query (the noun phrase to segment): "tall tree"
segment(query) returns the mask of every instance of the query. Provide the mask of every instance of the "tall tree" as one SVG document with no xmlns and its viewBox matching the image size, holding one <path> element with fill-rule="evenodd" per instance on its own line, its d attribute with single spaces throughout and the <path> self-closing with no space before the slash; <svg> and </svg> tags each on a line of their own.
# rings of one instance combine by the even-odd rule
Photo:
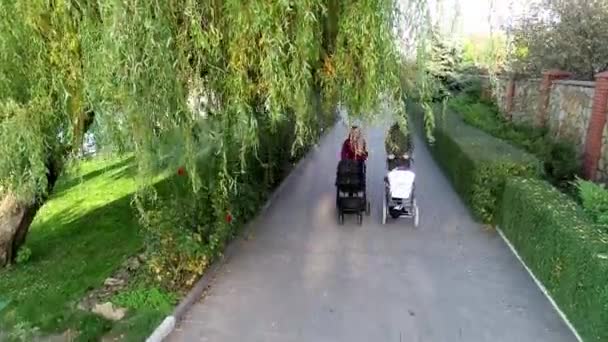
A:
<svg viewBox="0 0 608 342">
<path fill-rule="evenodd" d="M 578 78 L 593 80 L 596 73 L 608 69 L 608 47 L 605 43 L 608 39 L 608 2 L 604 0 L 541 0 L 532 2 L 525 15 L 512 23 L 509 28 L 513 37 L 512 69 L 518 73 L 537 74 L 544 69 L 557 68 L 573 72 Z"/>
</svg>

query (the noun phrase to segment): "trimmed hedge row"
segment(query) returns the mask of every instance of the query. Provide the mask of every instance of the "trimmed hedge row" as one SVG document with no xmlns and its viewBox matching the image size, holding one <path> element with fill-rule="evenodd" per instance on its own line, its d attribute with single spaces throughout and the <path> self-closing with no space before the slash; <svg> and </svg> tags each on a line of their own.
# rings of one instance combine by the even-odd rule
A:
<svg viewBox="0 0 608 342">
<path fill-rule="evenodd" d="M 532 155 L 514 147 L 506 142 L 492 136 L 463 122 L 457 114 L 448 111 L 444 116 L 436 114 L 435 142 L 430 148 L 432 153 L 452 183 L 454 187 L 469 207 L 476 219 L 485 223 L 494 223 L 495 217 L 507 178 L 514 176 L 536 177 L 542 175 L 543 166 L 542 162 Z"/>
<path fill-rule="evenodd" d="M 461 94 L 449 100 L 449 105 L 466 123 L 502 140 L 506 141 L 514 146 L 534 155 L 543 162 L 547 178 L 554 185 L 567 189 L 571 187 L 571 183 L 580 169 L 580 163 L 573 144 L 553 136 L 548 129 L 535 127 L 528 125 L 518 124 L 505 120 L 498 108 L 494 105 L 481 100 L 476 96 Z"/>
<path fill-rule="evenodd" d="M 592 223 L 579 206 L 570 198 L 543 180 L 514 178 L 507 182 L 501 204 L 499 225 L 527 264 L 552 295 L 555 300 L 577 329 L 584 341 L 608 341 L 608 235 Z"/>
<path fill-rule="evenodd" d="M 435 142 L 430 148 L 433 155 L 459 194 L 477 218 L 487 223 L 495 223 L 500 226 L 526 263 L 551 294 L 585 341 L 608 341 L 608 248 L 608 234 L 598 225 L 594 224 L 575 201 L 544 180 L 543 163 L 532 155 L 465 123 L 457 113 L 448 112 L 444 115 L 436 114 Z M 414 116 L 414 123 L 421 127 L 421 111 L 419 107 L 410 103 L 408 108 Z"/>
</svg>

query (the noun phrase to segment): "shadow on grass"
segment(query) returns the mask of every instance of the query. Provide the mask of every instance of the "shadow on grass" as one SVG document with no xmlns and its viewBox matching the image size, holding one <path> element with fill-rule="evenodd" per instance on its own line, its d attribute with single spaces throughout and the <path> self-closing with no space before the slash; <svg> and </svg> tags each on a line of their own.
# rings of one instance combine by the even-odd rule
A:
<svg viewBox="0 0 608 342">
<path fill-rule="evenodd" d="M 135 166 L 134 162 L 135 160 L 134 156 L 131 156 L 110 164 L 104 167 L 100 167 L 81 176 L 68 177 L 64 177 L 57 183 L 55 191 L 53 193 L 53 197 L 60 196 L 74 187 L 78 185 L 93 179 L 94 178 L 115 170 L 122 169 L 118 174 L 125 175 L 135 175 Z"/>
<path fill-rule="evenodd" d="M 136 170 L 132 156 L 113 163 L 90 165 L 89 169 L 98 167 L 82 176 L 58 184 L 57 191 L 32 227 L 26 245 L 32 252 L 29 262 L 4 270 L 0 270 L 0 303 L 9 303 L 6 307 L 0 310 L 0 330 L 7 331 L 17 324 L 24 324 L 39 327 L 44 334 L 60 333 L 70 329 L 81 332 L 86 341 L 94 341 L 111 329 L 121 334 L 128 331 L 138 336 L 146 336 L 163 316 L 163 312 L 134 312 L 122 322 L 112 324 L 94 315 L 77 309 L 77 302 L 90 290 L 99 287 L 122 263 L 125 259 L 141 250 L 143 246 L 143 237 L 140 231 L 136 213 L 131 204 L 135 184 L 129 178 L 135 176 Z M 165 198 L 189 187 L 188 177 L 173 174 L 158 181 L 154 186 L 161 197 Z"/>
<path fill-rule="evenodd" d="M 18 323 L 28 322 L 47 332 L 61 332 L 68 328 L 84 329 L 71 325 L 97 321 L 91 320 L 75 323 L 73 316 L 83 314 L 76 309 L 76 303 L 88 290 L 98 287 L 126 258 L 142 248 L 142 240 L 137 228 L 137 221 L 130 204 L 131 198 L 130 194 L 77 217 L 74 212 L 61 212 L 51 216 L 37 227 L 28 238 L 27 246 L 32 250 L 32 259 L 25 264 L 8 270 L 0 271 L 0 296 L 4 300 L 10 300 L 10 304 L 0 314 L 0 325 L 11 326 Z M 49 229 L 57 225 L 61 225 L 62 229 Z"/>
</svg>

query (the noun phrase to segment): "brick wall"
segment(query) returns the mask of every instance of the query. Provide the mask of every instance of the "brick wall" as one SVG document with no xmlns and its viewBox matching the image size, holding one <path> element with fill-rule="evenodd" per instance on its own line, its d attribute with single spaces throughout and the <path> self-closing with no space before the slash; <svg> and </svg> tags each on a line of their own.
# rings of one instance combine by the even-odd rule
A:
<svg viewBox="0 0 608 342">
<path fill-rule="evenodd" d="M 553 70 L 543 74 L 543 78 L 525 78 L 499 77 L 492 82 L 485 76 L 481 76 L 483 88 L 487 89 L 491 87 L 493 96 L 506 119 L 516 123 L 548 128 L 550 133 L 556 138 L 563 139 L 574 144 L 579 155 L 584 164 L 586 178 L 608 183 L 608 130 L 606 123 L 606 115 L 608 115 L 608 72 L 597 75 L 596 82 L 568 80 L 569 73 Z"/>
</svg>

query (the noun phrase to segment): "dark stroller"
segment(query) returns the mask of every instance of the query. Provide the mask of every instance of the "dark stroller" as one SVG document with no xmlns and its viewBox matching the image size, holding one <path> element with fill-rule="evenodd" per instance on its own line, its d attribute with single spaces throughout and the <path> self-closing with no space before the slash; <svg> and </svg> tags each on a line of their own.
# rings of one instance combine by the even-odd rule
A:
<svg viewBox="0 0 608 342">
<path fill-rule="evenodd" d="M 364 211 L 368 216 L 370 213 L 370 204 L 367 199 L 366 186 L 366 170 L 364 162 L 351 160 L 343 160 L 338 163 L 336 179 L 336 204 L 338 212 L 339 223 L 343 225 L 344 219 L 344 214 L 349 213 L 358 215 L 358 223 L 362 224 Z"/>
</svg>

